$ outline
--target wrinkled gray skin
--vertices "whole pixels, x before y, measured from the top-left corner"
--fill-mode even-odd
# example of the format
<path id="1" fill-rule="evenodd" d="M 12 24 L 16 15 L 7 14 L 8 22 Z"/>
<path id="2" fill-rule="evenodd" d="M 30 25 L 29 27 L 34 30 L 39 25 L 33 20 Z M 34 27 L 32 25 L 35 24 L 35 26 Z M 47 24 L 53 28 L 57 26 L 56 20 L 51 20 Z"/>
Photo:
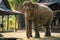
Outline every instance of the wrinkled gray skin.
<path id="1" fill-rule="evenodd" d="M 53 13 L 51 9 L 46 6 L 42 4 L 33 3 L 29 1 L 25 1 L 22 5 L 19 5 L 18 10 L 23 13 L 24 13 L 25 17 L 26 32 L 27 38 L 32 37 L 32 21 L 34 24 L 35 36 L 37 38 L 41 37 L 39 36 L 38 25 L 42 25 L 45 26 L 46 30 L 45 36 L 51 36 L 50 31 L 50 25 L 53 18 Z"/>

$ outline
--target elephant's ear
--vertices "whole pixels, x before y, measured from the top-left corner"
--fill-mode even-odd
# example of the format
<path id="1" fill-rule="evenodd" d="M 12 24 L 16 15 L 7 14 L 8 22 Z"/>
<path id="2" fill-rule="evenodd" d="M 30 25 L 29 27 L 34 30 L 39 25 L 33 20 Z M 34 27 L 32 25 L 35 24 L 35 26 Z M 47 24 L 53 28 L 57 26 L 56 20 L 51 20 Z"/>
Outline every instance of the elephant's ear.
<path id="1" fill-rule="evenodd" d="M 17 10 L 21 12 L 25 11 L 23 9 L 23 5 L 21 4 L 19 5 Z"/>
<path id="2" fill-rule="evenodd" d="M 34 4 L 33 3 L 34 7 L 33 6 L 34 10 L 37 10 L 39 8 L 38 4 Z"/>

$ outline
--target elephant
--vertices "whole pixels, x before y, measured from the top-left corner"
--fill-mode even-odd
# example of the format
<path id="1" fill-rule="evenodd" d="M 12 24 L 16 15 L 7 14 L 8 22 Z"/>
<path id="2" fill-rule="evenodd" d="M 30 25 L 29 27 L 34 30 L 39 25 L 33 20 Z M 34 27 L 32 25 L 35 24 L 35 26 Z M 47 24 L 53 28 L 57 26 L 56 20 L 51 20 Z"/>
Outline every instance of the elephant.
<path id="1" fill-rule="evenodd" d="M 45 35 L 46 36 L 51 36 L 51 32 L 50 29 L 51 23 L 53 19 L 53 11 L 47 6 L 43 4 L 37 3 L 33 3 L 29 1 L 25 1 L 25 3 L 24 1 L 22 5 L 21 3 L 18 7 L 18 11 L 22 12 L 25 17 L 25 21 L 26 31 L 27 38 L 33 37 L 32 36 L 32 21 L 34 25 L 35 37 L 35 38 L 39 38 L 40 37 L 38 28 L 40 24 L 41 27 L 41 25 L 44 26 L 46 31 L 44 32 L 46 32 Z"/>

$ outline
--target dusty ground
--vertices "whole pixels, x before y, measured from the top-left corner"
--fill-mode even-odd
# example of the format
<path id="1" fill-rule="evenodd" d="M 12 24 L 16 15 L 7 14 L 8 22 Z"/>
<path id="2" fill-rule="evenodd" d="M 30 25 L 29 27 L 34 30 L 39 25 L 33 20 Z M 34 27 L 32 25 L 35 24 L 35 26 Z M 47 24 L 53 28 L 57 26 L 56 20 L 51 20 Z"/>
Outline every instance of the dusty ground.
<path id="1" fill-rule="evenodd" d="M 52 36 L 50 37 L 45 37 L 44 34 L 46 33 L 42 32 L 40 34 L 40 38 L 34 38 L 34 30 L 32 34 L 33 36 L 33 38 L 27 39 L 26 35 L 25 31 L 26 32 L 25 30 L 21 30 L 20 32 L 20 30 L 16 32 L 11 32 L 7 33 L 9 32 L 5 33 L 0 33 L 1 35 L 0 39 L 1 38 L 19 38 L 16 40 L 60 40 L 60 33 L 51 33 Z"/>

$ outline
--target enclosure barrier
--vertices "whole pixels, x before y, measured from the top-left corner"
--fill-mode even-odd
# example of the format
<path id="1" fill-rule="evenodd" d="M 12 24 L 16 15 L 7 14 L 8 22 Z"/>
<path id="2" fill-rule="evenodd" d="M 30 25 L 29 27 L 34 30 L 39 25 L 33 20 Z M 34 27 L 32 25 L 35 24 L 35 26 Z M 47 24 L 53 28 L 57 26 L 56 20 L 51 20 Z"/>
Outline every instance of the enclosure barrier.
<path id="1" fill-rule="evenodd" d="M 8 30 L 9 26 L 8 28 L 9 24 L 9 15 L 15 15 L 15 26 L 14 31 L 16 31 L 16 20 L 17 22 L 16 18 L 17 20 L 17 15 L 21 15 L 22 13 L 18 11 L 14 10 L 14 11 L 8 9 L 4 9 L 0 8 L 0 15 L 2 18 L 2 22 L 0 26 L 0 29 L 1 27 L 3 32 L 4 25 L 4 21 L 3 23 L 4 17 L 6 14 L 7 16 L 7 32 Z"/>

